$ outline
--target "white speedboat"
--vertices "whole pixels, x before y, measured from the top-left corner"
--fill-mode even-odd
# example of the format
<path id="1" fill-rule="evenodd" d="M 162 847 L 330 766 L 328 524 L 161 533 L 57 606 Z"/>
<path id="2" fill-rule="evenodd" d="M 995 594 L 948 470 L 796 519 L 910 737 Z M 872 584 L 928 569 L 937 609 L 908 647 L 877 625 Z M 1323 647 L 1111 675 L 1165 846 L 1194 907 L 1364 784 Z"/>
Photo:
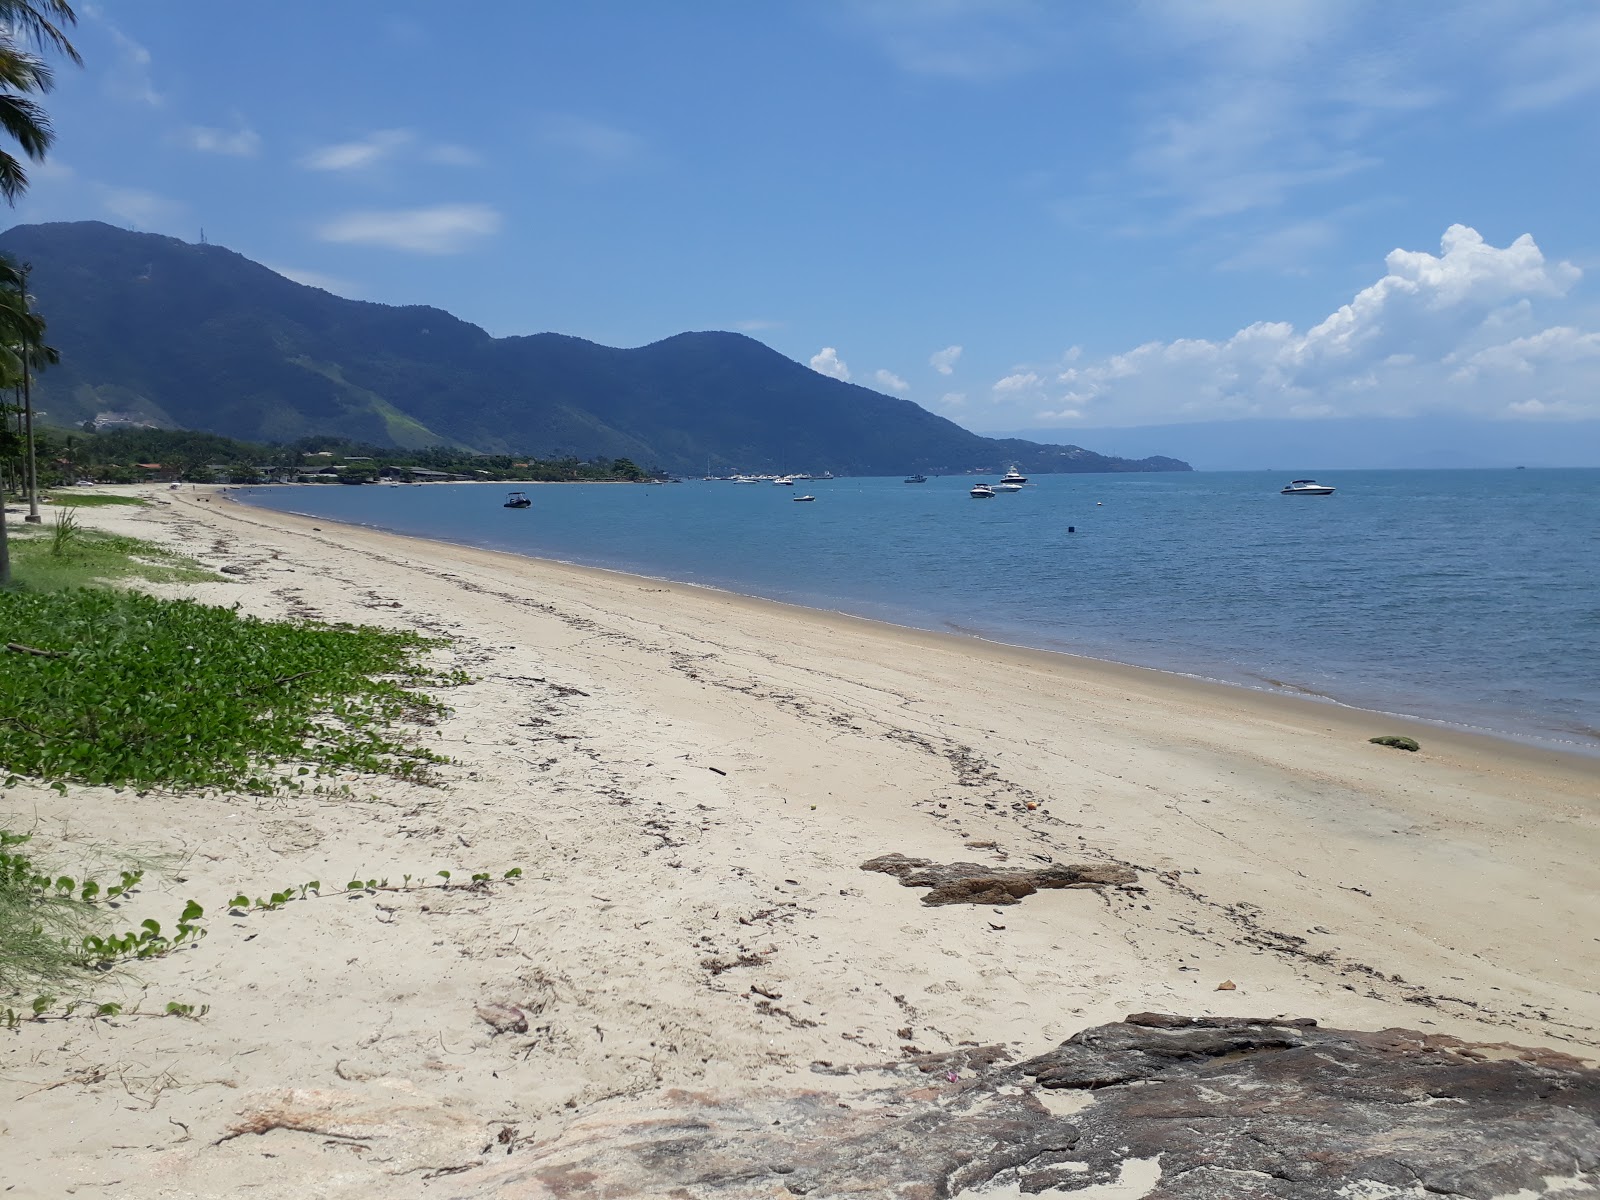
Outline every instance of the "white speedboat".
<path id="1" fill-rule="evenodd" d="M 794 482 L 793 478 L 785 476 L 775 478 L 771 481 L 774 486 L 793 486 Z"/>
<path id="2" fill-rule="evenodd" d="M 814 495 L 807 494 L 805 495 L 794 496 L 790 498 L 794 502 L 814 502 L 816 498 Z"/>
<path id="3" fill-rule="evenodd" d="M 1017 468 L 1014 464 L 1002 478 L 1001 483 L 1021 485 L 1027 483 L 1027 477 L 1018 472 Z"/>
<path id="4" fill-rule="evenodd" d="M 1280 494 L 1287 495 L 1316 495 L 1321 496 L 1333 494 L 1336 489 L 1332 486 L 1321 485 L 1314 480 L 1302 479 L 1293 481 L 1281 490 Z"/>
<path id="5" fill-rule="evenodd" d="M 993 487 L 983 484 L 977 484 L 971 488 L 969 494 L 971 498 L 992 498 L 997 494 Z"/>

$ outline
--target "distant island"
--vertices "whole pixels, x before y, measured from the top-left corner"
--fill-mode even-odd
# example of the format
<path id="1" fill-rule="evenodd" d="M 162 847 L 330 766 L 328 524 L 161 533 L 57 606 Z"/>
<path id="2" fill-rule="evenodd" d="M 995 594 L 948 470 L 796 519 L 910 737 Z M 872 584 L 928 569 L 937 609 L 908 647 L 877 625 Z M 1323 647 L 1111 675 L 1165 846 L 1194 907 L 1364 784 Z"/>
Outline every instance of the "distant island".
<path id="1" fill-rule="evenodd" d="M 498 338 L 439 309 L 353 301 L 296 283 L 224 247 L 123 230 L 97 221 L 16 226 L 0 235 L 0 250 L 32 265 L 32 289 L 62 363 L 40 374 L 34 395 L 52 425 L 201 431 L 264 446 L 321 436 L 403 451 L 441 450 L 526 460 L 626 461 L 644 470 L 687 475 L 804 471 L 854 475 L 998 471 L 1014 464 L 1027 473 L 1187 471 L 1189 464 L 1170 457 L 1117 458 L 1074 446 L 981 437 L 908 401 L 828 378 L 744 335 L 726 332 L 686 332 L 640 348 L 617 349 L 558 334 Z"/>

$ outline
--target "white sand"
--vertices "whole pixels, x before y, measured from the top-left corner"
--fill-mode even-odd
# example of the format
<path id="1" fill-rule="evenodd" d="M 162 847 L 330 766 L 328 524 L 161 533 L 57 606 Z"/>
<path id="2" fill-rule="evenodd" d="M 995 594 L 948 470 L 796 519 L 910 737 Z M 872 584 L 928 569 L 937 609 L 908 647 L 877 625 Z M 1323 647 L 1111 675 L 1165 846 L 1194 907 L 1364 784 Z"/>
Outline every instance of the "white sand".
<path id="1" fill-rule="evenodd" d="M 240 581 L 172 589 L 263 615 L 299 613 L 421 630 L 455 639 L 438 657 L 476 680 L 446 694 L 455 715 L 418 737 L 456 760 L 439 788 L 352 779 L 357 799 L 170 796 L 18 787 L 0 797 L 0 825 L 34 827 L 64 867 L 117 862 L 130 844 L 155 865 L 128 917 L 170 920 L 189 896 L 206 905 L 212 934 L 196 948 L 144 965 L 104 991 L 158 1012 L 170 1000 L 211 1007 L 201 1020 L 148 1016 L 32 1023 L 0 1037 L 0 1196 L 426 1196 L 430 1173 L 474 1166 L 502 1127 L 540 1141 L 612 1098 L 673 1085 L 722 1090 L 787 1080 L 832 1087 L 811 1062 L 866 1063 L 970 1041 L 1039 1051 L 1087 1026 L 1138 1011 L 1312 1016 L 1332 1026 L 1415 1026 L 1477 1041 L 1546 1044 L 1592 1056 L 1599 1047 L 1600 763 L 1337 708 L 1123 667 L 893 627 L 656 581 L 432 543 L 247 508 L 185 492 L 143 509 L 80 510 L 89 523 L 163 541 L 212 565 L 244 566 Z M 923 907 L 919 893 L 858 864 L 890 852 L 1001 864 L 1112 860 L 1137 866 L 1143 891 L 1045 891 L 1011 907 Z M 519 867 L 522 881 L 490 890 L 339 896 L 346 879 Z M 235 919 L 223 902 L 316 879 L 325 895 Z M 497 1035 L 477 1007 L 520 1005 L 531 1028 Z M 1418 755 L 1370 745 L 1366 738 L 1391 731 L 1420 739 Z M 278 1130 L 221 1138 L 276 1103 Z"/>

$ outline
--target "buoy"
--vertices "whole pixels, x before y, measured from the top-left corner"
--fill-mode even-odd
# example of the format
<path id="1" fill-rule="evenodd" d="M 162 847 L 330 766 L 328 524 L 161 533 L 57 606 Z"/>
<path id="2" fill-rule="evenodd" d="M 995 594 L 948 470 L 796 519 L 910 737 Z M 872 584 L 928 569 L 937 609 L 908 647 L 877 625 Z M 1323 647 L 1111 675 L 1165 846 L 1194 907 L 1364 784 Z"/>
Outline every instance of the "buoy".
<path id="1" fill-rule="evenodd" d="M 1069 526 L 1067 530 L 1068 534 L 1075 533 L 1075 526 Z"/>

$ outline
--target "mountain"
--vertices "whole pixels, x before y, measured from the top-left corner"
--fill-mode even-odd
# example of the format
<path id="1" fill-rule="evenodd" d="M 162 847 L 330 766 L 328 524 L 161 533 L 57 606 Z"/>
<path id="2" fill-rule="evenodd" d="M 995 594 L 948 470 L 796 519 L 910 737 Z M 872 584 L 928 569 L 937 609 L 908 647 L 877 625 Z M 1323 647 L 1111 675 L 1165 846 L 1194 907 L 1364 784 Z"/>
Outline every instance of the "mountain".
<path id="1" fill-rule="evenodd" d="M 909 402 L 823 376 L 747 337 L 727 332 L 684 333 L 641 348 L 617 349 L 554 333 L 499 338 L 436 308 L 355 302 L 297 283 L 222 247 L 82 222 L 16 226 L 0 235 L 0 251 L 32 264 L 31 288 L 62 362 L 40 376 L 36 396 L 53 424 L 80 423 L 107 414 L 250 440 L 282 442 L 313 434 L 336 434 L 375 444 L 411 448 L 443 444 L 496 453 L 622 457 L 677 472 L 806 470 L 855 475 L 999 469 L 1013 462 L 1032 473 L 1188 470 L 1187 464 L 1168 458 L 1112 459 L 1078 447 L 980 437 Z"/>
<path id="2" fill-rule="evenodd" d="M 1105 453 L 1138 456 L 1156 447 L 1180 453 L 1199 470 L 1277 470 L 1296 475 L 1334 469 L 1395 469 L 1600 466 L 1600 421 L 1511 420 L 1437 415 L 1422 417 L 1319 418 L 1315 419 L 1264 418 L 1135 427 L 1062 430 L 1038 429 L 987 435 L 1044 439 L 1068 436 L 1089 439 Z"/>

